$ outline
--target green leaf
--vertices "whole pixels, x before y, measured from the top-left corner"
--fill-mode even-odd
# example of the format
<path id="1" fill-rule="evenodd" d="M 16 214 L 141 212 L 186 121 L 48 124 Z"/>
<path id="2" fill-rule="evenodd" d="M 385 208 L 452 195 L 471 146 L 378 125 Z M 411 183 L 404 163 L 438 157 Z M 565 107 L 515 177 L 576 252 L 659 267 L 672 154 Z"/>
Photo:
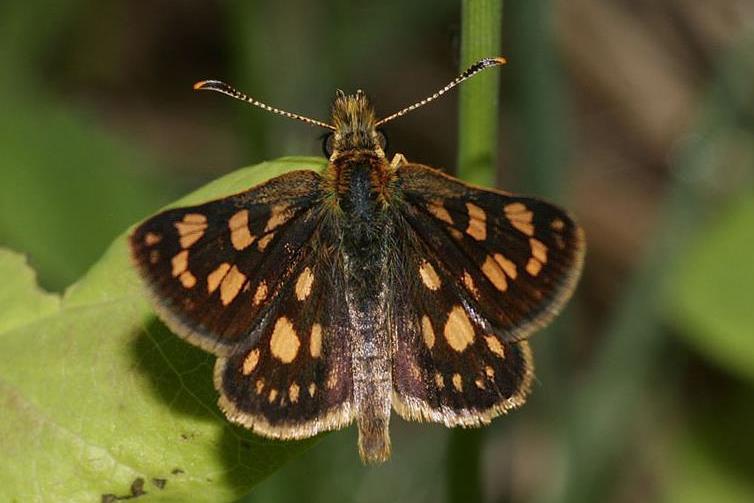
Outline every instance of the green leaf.
<path id="1" fill-rule="evenodd" d="M 0 276 L 3 280 L 0 290 L 0 334 L 28 323 L 35 319 L 54 313 L 60 309 L 60 299 L 57 295 L 46 293 L 37 287 L 35 274 L 28 266 L 24 257 L 8 250 L 0 249 Z"/>
<path id="2" fill-rule="evenodd" d="M 729 209 L 724 217 L 711 228 L 700 233 L 700 240 L 680 263 L 677 273 L 670 284 L 669 297 L 670 314 L 680 333 L 702 355 L 749 380 L 754 380 L 754 313 L 751 300 L 751 291 L 754 281 L 754 194 L 749 194 Z"/>
<path id="3" fill-rule="evenodd" d="M 213 357 L 175 337 L 155 318 L 129 260 L 125 234 L 118 238 L 93 268 L 60 299 L 36 289 L 32 273 L 17 254 L 0 252 L 0 301 L 11 299 L 11 304 L 0 303 L 0 398 L 4 407 L 0 424 L 0 458 L 8 461 L 0 472 L 0 501 L 100 501 L 103 495 L 127 496 L 138 493 L 141 478 L 145 499 L 179 501 L 227 501 L 239 497 L 293 456 L 312 445 L 312 441 L 280 442 L 263 439 L 231 425 L 215 405 L 217 396 L 212 384 Z M 293 169 L 321 169 L 321 159 L 288 158 L 243 169 L 215 181 L 175 204 L 190 204 L 241 191 L 268 178 Z"/>

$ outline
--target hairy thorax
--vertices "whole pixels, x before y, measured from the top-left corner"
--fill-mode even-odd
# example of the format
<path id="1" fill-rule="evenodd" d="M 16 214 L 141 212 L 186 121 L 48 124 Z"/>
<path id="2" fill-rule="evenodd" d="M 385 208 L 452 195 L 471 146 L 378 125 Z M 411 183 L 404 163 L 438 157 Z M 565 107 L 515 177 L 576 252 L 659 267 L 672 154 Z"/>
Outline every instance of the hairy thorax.
<path id="1" fill-rule="evenodd" d="M 384 158 L 371 151 L 358 150 L 341 153 L 336 162 L 330 165 L 328 177 L 336 210 L 341 239 L 341 250 L 348 264 L 350 280 L 359 284 L 358 290 L 372 295 L 376 294 L 377 280 L 382 274 L 385 263 L 384 256 L 386 237 L 391 234 L 387 193 L 389 184 L 389 166 Z"/>

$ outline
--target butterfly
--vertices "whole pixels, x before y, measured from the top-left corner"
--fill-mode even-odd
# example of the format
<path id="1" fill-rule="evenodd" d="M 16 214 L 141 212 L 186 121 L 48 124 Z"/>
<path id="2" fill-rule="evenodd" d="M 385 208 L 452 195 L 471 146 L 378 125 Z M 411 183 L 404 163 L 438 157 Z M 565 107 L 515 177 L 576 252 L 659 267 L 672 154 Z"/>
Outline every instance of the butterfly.
<path id="1" fill-rule="evenodd" d="M 485 425 L 495 417 L 523 404 L 531 387 L 534 366 L 527 337 L 550 322 L 571 295 L 581 272 L 585 248 L 584 232 L 564 210 L 539 199 L 472 186 L 428 166 L 409 162 L 401 153 L 388 158 L 382 125 L 440 96 L 483 69 L 502 64 L 503 58 L 482 59 L 434 94 L 379 121 L 371 103 L 361 90 L 350 96 L 338 90 L 327 123 L 271 107 L 219 81 L 199 81 L 194 89 L 220 92 L 275 113 L 329 130 L 323 145 L 329 161 L 324 171 L 300 170 L 278 176 L 238 194 L 195 206 L 169 209 L 142 222 L 129 237 L 132 256 L 162 321 L 181 338 L 217 356 L 213 382 L 219 392 L 219 406 L 230 420 L 269 438 L 303 439 L 357 422 L 359 455 L 364 463 L 381 463 L 390 457 L 389 423 L 392 409 L 405 419 L 466 427 Z"/>

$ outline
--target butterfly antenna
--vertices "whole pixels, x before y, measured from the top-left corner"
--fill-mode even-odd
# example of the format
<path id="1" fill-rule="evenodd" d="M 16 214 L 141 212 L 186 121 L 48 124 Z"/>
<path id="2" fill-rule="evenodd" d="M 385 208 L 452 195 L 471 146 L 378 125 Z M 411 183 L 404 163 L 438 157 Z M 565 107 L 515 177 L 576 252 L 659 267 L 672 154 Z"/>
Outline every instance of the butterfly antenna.
<path id="1" fill-rule="evenodd" d="M 461 74 L 445 86 L 430 96 L 399 111 L 376 122 L 376 126 L 382 125 L 394 119 L 404 115 L 418 108 L 423 106 L 439 97 L 462 82 L 485 69 L 494 66 L 506 64 L 506 60 L 502 57 L 485 58 L 476 62 L 468 68 Z"/>
<path id="2" fill-rule="evenodd" d="M 208 90 L 218 92 L 261 108 L 270 112 L 289 118 L 298 120 L 312 125 L 321 127 L 332 130 L 336 130 L 334 126 L 312 118 L 289 112 L 270 106 L 244 94 L 244 93 L 221 81 L 213 80 L 206 80 L 198 82 L 193 86 L 194 90 Z"/>

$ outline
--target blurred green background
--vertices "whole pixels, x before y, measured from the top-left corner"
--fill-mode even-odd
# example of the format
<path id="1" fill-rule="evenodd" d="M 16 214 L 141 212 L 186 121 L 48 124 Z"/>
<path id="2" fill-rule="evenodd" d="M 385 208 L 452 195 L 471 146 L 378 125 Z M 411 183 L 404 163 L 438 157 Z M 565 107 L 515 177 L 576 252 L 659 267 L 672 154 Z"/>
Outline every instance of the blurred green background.
<path id="1" fill-rule="evenodd" d="M 498 185 L 514 192 L 538 193 L 570 209 L 585 227 L 589 245 L 584 277 L 566 312 L 548 329 L 532 338 L 539 376 L 528 405 L 479 432 L 451 432 L 442 427 L 393 421 L 394 460 L 379 468 L 363 468 L 358 460 L 353 429 L 324 436 L 315 446 L 257 486 L 245 501 L 685 501 L 754 501 L 754 153 L 754 1 L 696 2 L 692 0 L 530 0 L 504 2 L 502 52 L 510 62 L 501 71 Z M 249 2 L 184 1 L 124 2 L 3 0 L 0 11 L 0 245 L 27 254 L 44 288 L 60 292 L 84 273 L 118 234 L 162 205 L 224 173 L 282 155 L 318 155 L 319 132 L 217 95 L 193 93 L 191 83 L 204 78 L 222 78 L 273 106 L 324 119 L 335 89 L 364 89 L 385 115 L 431 92 L 457 74 L 461 36 L 460 4 L 449 1 L 307 1 Z M 389 129 L 392 151 L 454 173 L 457 162 L 458 97 L 455 93 L 396 122 Z"/>

